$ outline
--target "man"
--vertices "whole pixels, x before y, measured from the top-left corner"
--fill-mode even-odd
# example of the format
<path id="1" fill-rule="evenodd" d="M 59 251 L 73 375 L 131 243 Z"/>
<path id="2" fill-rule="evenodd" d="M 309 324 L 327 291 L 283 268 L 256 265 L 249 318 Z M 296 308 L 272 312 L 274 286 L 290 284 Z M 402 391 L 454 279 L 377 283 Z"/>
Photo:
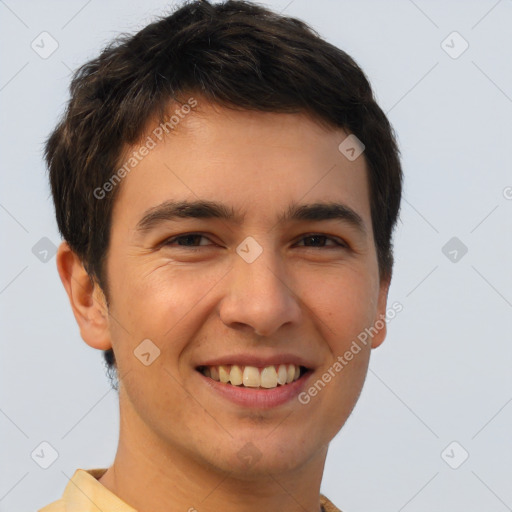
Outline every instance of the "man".
<path id="1" fill-rule="evenodd" d="M 76 471 L 61 499 L 41 509 L 45 512 L 115 510 L 120 512 L 235 511 L 339 511 L 319 490 L 329 443 L 346 422 L 362 390 L 371 351 L 383 342 L 393 261 L 391 237 L 400 207 L 402 173 L 393 132 L 362 71 L 349 56 L 321 39 L 302 22 L 278 15 L 251 3 L 233 1 L 220 4 L 191 2 L 132 36 L 123 38 L 77 72 L 71 86 L 71 98 L 65 116 L 47 142 L 46 153 L 58 224 L 64 240 L 57 254 L 57 267 L 85 343 L 105 353 L 105 360 L 119 384 L 120 434 L 116 457 L 111 467 Z"/>

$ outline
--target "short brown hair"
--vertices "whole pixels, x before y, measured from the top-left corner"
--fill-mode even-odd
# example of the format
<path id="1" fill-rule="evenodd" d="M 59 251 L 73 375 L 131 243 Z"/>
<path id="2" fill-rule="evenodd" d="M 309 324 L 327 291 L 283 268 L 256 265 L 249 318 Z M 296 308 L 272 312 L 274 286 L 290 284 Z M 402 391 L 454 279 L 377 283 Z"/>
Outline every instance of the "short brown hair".
<path id="1" fill-rule="evenodd" d="M 247 1 L 231 0 L 220 4 L 198 1 L 187 2 L 172 14 L 148 25 L 135 35 L 120 37 L 103 50 L 101 54 L 77 70 L 70 86 L 71 97 L 64 116 L 47 141 L 45 153 L 59 230 L 72 249 L 81 259 L 89 275 L 97 280 L 108 298 L 108 285 L 104 262 L 108 248 L 113 205 L 120 186 L 100 200 L 93 193 L 116 172 L 123 147 L 137 142 L 151 117 L 157 115 L 161 120 L 170 102 L 181 102 L 185 95 L 195 94 L 217 104 L 233 108 L 277 112 L 305 112 L 333 127 L 341 127 L 354 134 L 365 146 L 364 156 L 367 162 L 372 223 L 381 279 L 391 277 L 393 263 L 392 234 L 399 214 L 402 184 L 402 170 L 393 130 L 386 116 L 376 102 L 370 85 L 364 73 L 349 55 L 324 40 L 305 23 L 297 19 L 280 15 Z M 116 365 L 113 350 L 104 353 L 109 370 Z"/>

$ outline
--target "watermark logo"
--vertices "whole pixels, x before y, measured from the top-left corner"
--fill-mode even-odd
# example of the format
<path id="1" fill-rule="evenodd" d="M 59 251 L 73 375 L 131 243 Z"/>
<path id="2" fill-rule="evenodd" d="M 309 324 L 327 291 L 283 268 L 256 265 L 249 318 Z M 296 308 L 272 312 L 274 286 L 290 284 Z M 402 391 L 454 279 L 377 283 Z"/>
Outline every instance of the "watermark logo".
<path id="1" fill-rule="evenodd" d="M 257 463 L 261 459 L 262 455 L 261 451 L 251 442 L 247 442 L 237 453 L 238 458 L 240 459 L 247 469 Z"/>
<path id="2" fill-rule="evenodd" d="M 452 31 L 441 43 L 441 48 L 453 59 L 457 59 L 469 48 L 469 44 L 458 31 Z"/>
<path id="3" fill-rule="evenodd" d="M 156 345 L 149 339 L 145 339 L 136 347 L 134 351 L 134 355 L 146 366 L 150 365 L 159 357 L 161 352 L 157 345 Z"/>
<path id="4" fill-rule="evenodd" d="M 468 253 L 468 248 L 460 239 L 456 237 L 452 237 L 441 249 L 443 254 L 453 263 L 457 263 Z"/>
<path id="5" fill-rule="evenodd" d="M 35 53 L 36 53 L 43 59 L 47 59 L 58 49 L 59 45 L 56 39 L 52 35 L 45 31 L 42 31 L 31 43 L 31 47 Z"/>
<path id="6" fill-rule="evenodd" d="M 56 253 L 57 252 L 57 248 L 53 242 L 47 237 L 42 237 L 32 248 L 32 252 L 42 263 L 46 263 L 51 260 Z"/>
<path id="7" fill-rule="evenodd" d="M 240 243 L 236 249 L 237 254 L 248 263 L 252 263 L 260 256 L 263 251 L 262 247 L 253 237 L 249 236 Z"/>
<path id="8" fill-rule="evenodd" d="M 347 137 L 339 144 L 338 149 L 349 161 L 354 161 L 365 151 L 365 145 L 353 134 L 351 134 Z"/>
<path id="9" fill-rule="evenodd" d="M 455 470 L 459 468 L 469 457 L 469 454 L 466 450 L 461 444 L 456 441 L 452 441 L 441 453 L 441 457 L 448 466 Z"/>
<path id="10" fill-rule="evenodd" d="M 59 455 L 56 449 L 47 441 L 43 441 L 32 451 L 31 456 L 35 463 L 39 465 L 43 469 L 48 469 L 57 459 Z"/>

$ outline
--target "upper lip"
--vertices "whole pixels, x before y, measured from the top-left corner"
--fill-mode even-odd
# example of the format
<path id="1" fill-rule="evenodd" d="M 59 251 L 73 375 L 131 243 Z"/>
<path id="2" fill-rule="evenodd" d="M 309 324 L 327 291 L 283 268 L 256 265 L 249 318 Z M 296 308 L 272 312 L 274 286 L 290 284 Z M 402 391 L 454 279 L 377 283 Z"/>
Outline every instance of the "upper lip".
<path id="1" fill-rule="evenodd" d="M 308 369 L 314 369 L 315 365 L 310 361 L 300 356 L 285 353 L 272 355 L 265 357 L 261 355 L 244 353 L 246 354 L 230 354 L 225 356 L 221 356 L 203 361 L 195 366 L 197 367 L 204 366 L 216 366 L 223 365 L 227 366 L 232 365 L 246 366 L 263 367 L 284 364 L 294 364 L 297 366 L 302 366 Z"/>

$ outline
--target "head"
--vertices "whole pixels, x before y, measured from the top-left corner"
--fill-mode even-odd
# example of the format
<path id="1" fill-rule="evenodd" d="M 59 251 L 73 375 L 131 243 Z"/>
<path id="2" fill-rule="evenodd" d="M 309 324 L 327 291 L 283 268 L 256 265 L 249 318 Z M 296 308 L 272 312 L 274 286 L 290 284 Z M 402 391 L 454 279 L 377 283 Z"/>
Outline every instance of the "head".
<path id="1" fill-rule="evenodd" d="M 392 235 L 399 212 L 402 176 L 398 150 L 390 123 L 376 102 L 366 76 L 350 56 L 322 39 L 304 23 L 240 0 L 223 3 L 191 2 L 133 35 L 120 38 L 75 73 L 67 112 L 47 142 L 46 155 L 58 225 L 64 240 L 58 255 L 59 270 L 85 342 L 103 352 L 109 370 L 116 370 L 132 411 L 152 425 L 154 434 L 201 458 L 229 466 L 232 455 L 219 455 L 214 448 L 198 448 L 205 428 L 219 438 L 224 436 L 198 405 L 186 414 L 182 405 L 192 391 L 200 402 L 209 400 L 209 390 L 201 388 L 205 364 L 230 353 L 301 354 L 314 379 L 320 378 L 361 334 L 385 314 L 387 294 L 393 266 Z M 298 417 L 314 412 L 327 426 L 317 442 L 328 443 L 346 420 L 356 402 L 366 374 L 370 349 L 384 341 L 386 327 L 376 330 L 354 359 L 313 399 L 296 410 L 289 403 L 277 415 L 283 420 L 288 410 Z M 237 432 L 237 443 L 270 426 L 273 411 L 250 411 L 233 405 L 222 428 Z M 364 145 L 363 153 L 352 161 L 338 148 L 350 134 Z M 295 443 L 305 444 L 317 427 L 305 420 L 291 433 Z M 157 417 L 157 402 L 166 404 L 179 428 L 167 432 L 165 418 Z M 205 243 L 193 248 L 170 237 L 197 232 Z M 135 355 L 143 339 L 152 343 L 142 346 L 156 358 L 147 366 Z M 282 440 L 278 435 L 266 439 L 268 464 L 279 464 L 270 455 Z M 312 246 L 302 245 L 306 233 L 319 233 Z M 301 453 L 285 458 L 289 467 L 299 463 Z M 241 256 L 244 248 L 258 256 L 251 262 Z M 142 392 L 155 397 L 155 402 L 140 399 Z"/>

